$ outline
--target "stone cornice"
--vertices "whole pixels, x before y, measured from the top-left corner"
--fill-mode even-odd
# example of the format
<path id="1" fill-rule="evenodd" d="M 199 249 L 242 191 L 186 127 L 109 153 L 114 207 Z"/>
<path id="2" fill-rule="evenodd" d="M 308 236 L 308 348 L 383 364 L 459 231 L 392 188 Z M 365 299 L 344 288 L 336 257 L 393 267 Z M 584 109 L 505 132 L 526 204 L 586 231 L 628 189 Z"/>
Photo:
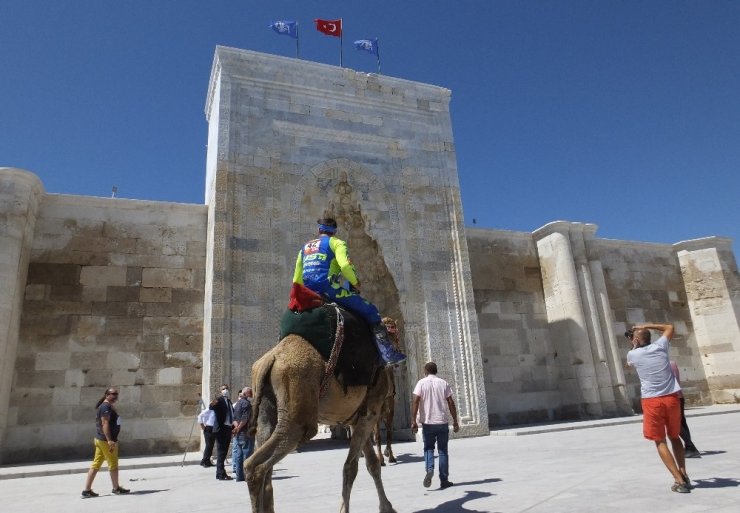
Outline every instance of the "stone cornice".
<path id="1" fill-rule="evenodd" d="M 649 248 L 662 249 L 668 251 L 672 250 L 671 244 L 667 243 L 648 242 L 638 241 L 632 241 L 616 239 L 602 238 L 596 239 L 596 243 L 600 246 L 607 246 L 624 249 L 628 248 L 641 249 Z"/>
<path id="2" fill-rule="evenodd" d="M 207 121 L 210 121 L 211 110 L 214 98 L 216 86 L 220 76 L 221 70 L 221 66 L 219 58 L 218 48 L 214 56 L 209 83 L 205 109 L 205 116 Z"/>
<path id="3" fill-rule="evenodd" d="M 558 220 L 549 223 L 533 231 L 532 235 L 536 241 L 554 233 L 568 233 L 578 231 L 582 231 L 587 238 L 592 238 L 598 227 L 597 225 L 590 223 L 573 222 L 562 220 Z"/>
<path id="4" fill-rule="evenodd" d="M 298 59 L 226 47 L 218 46 L 215 53 L 205 109 L 207 120 L 210 115 L 217 83 L 224 72 L 238 81 L 257 85 L 292 94 L 300 94 L 326 97 L 328 89 L 283 81 L 274 76 L 262 78 L 241 73 L 238 67 L 241 62 L 259 66 L 273 66 L 281 64 L 291 69 L 291 75 L 304 75 L 315 74 L 331 80 L 342 87 L 348 86 L 347 92 L 340 89 L 331 90 L 331 94 L 337 98 L 347 98 L 352 104 L 365 104 L 377 109 L 379 100 L 386 105 L 388 109 L 400 109 L 412 111 L 425 116 L 433 116 L 440 112 L 447 113 L 452 91 L 442 87 L 381 75 L 360 72 L 350 69 Z M 354 92 L 358 82 L 377 85 L 379 94 L 365 101 Z M 420 109 L 416 101 L 431 101 L 440 106 L 430 105 L 428 109 Z M 379 92 L 383 90 L 397 90 L 402 94 L 391 94 Z"/>
<path id="5" fill-rule="evenodd" d="M 527 232 L 490 228 L 483 228 L 467 226 L 465 228 L 466 237 L 471 238 L 473 237 L 478 238 L 499 238 L 504 237 L 508 239 L 517 239 L 533 241 L 533 236 L 531 232 Z"/>
<path id="6" fill-rule="evenodd" d="M 673 248 L 677 253 L 683 251 L 693 251 L 707 249 L 732 250 L 732 239 L 724 237 L 712 236 L 707 237 L 682 241 L 673 244 Z"/>
<path id="7" fill-rule="evenodd" d="M 427 96 L 450 99 L 451 91 L 443 87 L 379 74 L 359 72 L 351 69 L 307 60 L 275 55 L 248 50 L 222 46 L 216 46 L 216 56 L 220 56 L 222 63 L 231 62 L 248 56 L 254 61 L 266 61 L 281 62 L 294 68 L 304 68 L 308 71 L 321 70 L 326 73 L 333 73 L 337 79 L 343 74 L 358 75 L 375 79 L 387 86 L 394 86 L 426 92 Z"/>
<path id="8" fill-rule="evenodd" d="M 44 194 L 44 187 L 39 176 L 30 171 L 18 168 L 8 167 L 0 167 L 0 175 L 7 179 L 8 178 L 18 182 L 24 182 L 30 186 L 37 187 L 40 193 Z"/>
<path id="9" fill-rule="evenodd" d="M 177 212 L 178 211 L 187 212 L 201 210 L 207 213 L 208 206 L 203 204 L 189 203 L 182 203 L 151 200 L 144 200 L 121 198 L 115 198 L 48 193 L 43 196 L 43 203 L 45 207 L 53 205 L 72 206 L 82 208 L 112 207 L 118 210 L 141 210 L 142 212 L 148 209 L 157 209 Z"/>

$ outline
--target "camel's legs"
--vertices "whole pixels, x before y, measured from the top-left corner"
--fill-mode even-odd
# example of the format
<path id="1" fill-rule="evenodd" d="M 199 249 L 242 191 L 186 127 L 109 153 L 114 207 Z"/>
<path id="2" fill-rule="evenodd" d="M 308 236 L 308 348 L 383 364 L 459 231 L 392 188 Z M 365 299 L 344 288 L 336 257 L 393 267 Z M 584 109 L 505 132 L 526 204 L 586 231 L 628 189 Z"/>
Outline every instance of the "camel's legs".
<path id="1" fill-rule="evenodd" d="M 380 506 L 379 513 L 396 513 L 386 495 L 384 489 L 381 478 L 381 471 L 379 461 L 375 456 L 372 445 L 368 439 L 368 441 L 363 449 L 367 469 L 373 479 L 378 494 Z"/>
<path id="2" fill-rule="evenodd" d="M 256 438 L 255 443 L 256 447 L 254 452 L 244 463 L 244 472 L 250 492 L 253 513 L 260 513 L 269 510 L 272 499 L 271 479 L 272 467 L 263 467 L 269 453 L 262 450 L 272 436 L 277 424 L 277 412 L 274 393 L 271 387 L 265 387 L 258 412 Z M 255 473 L 255 467 L 261 463 L 259 473 Z"/>
<path id="3" fill-rule="evenodd" d="M 385 466 L 385 462 L 383 457 L 382 448 L 381 433 L 380 424 L 380 420 L 375 424 L 373 430 L 373 438 L 377 446 L 377 457 L 379 461 L 381 466 Z"/>
<path id="4" fill-rule="evenodd" d="M 245 464 L 245 473 L 252 503 L 253 513 L 274 513 L 272 481 L 272 473 L 274 465 L 295 449 L 301 442 L 315 434 L 317 429 L 317 420 L 318 388 L 313 396 L 304 394 L 304 398 L 308 407 L 301 409 L 299 405 L 291 404 L 290 399 L 300 395 L 296 389 L 302 387 L 304 383 L 312 381 L 313 375 L 303 379 L 285 380 L 280 378 L 281 373 L 290 373 L 290 369 L 282 369 L 277 361 L 272 368 L 269 387 L 265 387 L 259 412 L 257 439 L 262 442 Z M 316 374 L 320 375 L 323 370 L 319 367 Z M 266 438 L 265 432 L 270 433 Z"/>
<path id="5" fill-rule="evenodd" d="M 340 509 L 340 513 L 349 513 L 349 501 L 352 487 L 358 471 L 358 462 L 359 456 L 365 445 L 370 443 L 369 439 L 370 433 L 364 419 L 352 428 L 352 436 L 350 443 L 349 452 L 343 468 L 343 476 L 342 501 Z M 371 449 L 372 457 L 377 462 L 377 458 Z"/>
<path id="6" fill-rule="evenodd" d="M 258 448 L 248 460 L 245 466 L 246 479 L 250 491 L 253 513 L 274 513 L 272 490 L 272 472 L 274 465 L 295 449 L 302 439 L 304 430 L 302 426 L 286 421 L 278 421 L 278 425 L 268 440 Z"/>
<path id="7" fill-rule="evenodd" d="M 395 406 L 392 398 L 388 405 L 388 408 L 384 416 L 384 421 L 386 428 L 386 445 L 385 454 L 388 458 L 389 463 L 396 463 L 396 460 L 392 450 L 392 446 L 393 424 Z"/>
<path id="8" fill-rule="evenodd" d="M 384 492 L 381 476 L 379 459 L 375 453 L 370 437 L 373 426 L 378 424 L 377 414 L 361 418 L 353 428 L 353 436 L 350 443 L 349 453 L 343 469 L 343 480 L 342 501 L 340 513 L 350 513 L 349 503 L 352 487 L 357 474 L 360 451 L 365 455 L 366 466 L 374 481 L 380 502 L 380 513 L 396 513 Z"/>

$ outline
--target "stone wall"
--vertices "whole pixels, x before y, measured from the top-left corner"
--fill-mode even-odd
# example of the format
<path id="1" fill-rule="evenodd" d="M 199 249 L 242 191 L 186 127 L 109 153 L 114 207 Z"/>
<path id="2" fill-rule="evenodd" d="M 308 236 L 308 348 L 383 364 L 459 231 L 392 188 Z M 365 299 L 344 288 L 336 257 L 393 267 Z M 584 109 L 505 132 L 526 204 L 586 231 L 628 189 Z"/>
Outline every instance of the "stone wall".
<path id="1" fill-rule="evenodd" d="M 623 355 L 630 349 L 623 336 L 624 331 L 634 325 L 644 322 L 673 323 L 675 330 L 672 342 L 671 358 L 676 361 L 681 373 L 681 383 L 684 388 L 687 403 L 703 404 L 711 400 L 709 395 L 701 359 L 699 355 L 691 314 L 689 310 L 685 287 L 677 257 L 673 246 L 668 244 L 653 244 L 599 239 L 593 247 L 602 264 L 615 323 L 614 330 L 618 334 Z M 626 372 L 628 393 L 635 411 L 640 411 L 640 385 L 635 370 L 627 368 Z"/>
<path id="2" fill-rule="evenodd" d="M 202 372 L 202 338 L 206 224 L 206 206 L 46 194 L 43 199 L 36 224 L 27 278 L 3 456 L 4 463 L 36 460 L 42 448 L 45 460 L 91 457 L 96 403 L 108 385 L 120 388 L 119 411 L 122 417 L 122 439 L 127 455 L 171 452 L 184 449 L 197 408 Z"/>
<path id="3" fill-rule="evenodd" d="M 0 168 L 0 449 L 4 447 L 8 424 L 11 420 L 9 416 L 9 407 L 19 339 L 19 331 L 24 292 L 31 249 L 38 210 L 44 194 L 43 186 L 37 176 L 24 170 L 12 168 Z M 0 464 L 3 460 L 2 449 L 0 451 Z"/>
<path id="4" fill-rule="evenodd" d="M 678 363 L 687 404 L 739 401 L 740 393 L 740 328 L 738 322 L 740 282 L 730 240 L 713 237 L 671 245 L 595 239 L 595 224 L 553 222 L 532 233 L 474 229 L 466 230 L 479 326 L 489 417 L 492 426 L 565 419 L 610 416 L 640 412 L 640 385 L 635 371 L 624 364 L 629 345 L 622 335 L 627 328 L 642 322 L 672 323 L 675 328 L 670 357 Z"/>
<path id="5" fill-rule="evenodd" d="M 698 348 L 698 355 L 703 365 L 705 379 L 713 400 L 717 402 L 740 402 L 740 276 L 729 239 L 713 237 L 683 242 L 675 245 L 682 275 Z"/>
<path id="6" fill-rule="evenodd" d="M 476 308 L 478 319 L 490 424 L 494 426 L 535 422 L 564 418 L 568 414 L 562 410 L 558 379 L 557 358 L 550 334 L 545 307 L 541 273 L 536 247 L 531 234 L 497 230 L 467 229 Z"/>

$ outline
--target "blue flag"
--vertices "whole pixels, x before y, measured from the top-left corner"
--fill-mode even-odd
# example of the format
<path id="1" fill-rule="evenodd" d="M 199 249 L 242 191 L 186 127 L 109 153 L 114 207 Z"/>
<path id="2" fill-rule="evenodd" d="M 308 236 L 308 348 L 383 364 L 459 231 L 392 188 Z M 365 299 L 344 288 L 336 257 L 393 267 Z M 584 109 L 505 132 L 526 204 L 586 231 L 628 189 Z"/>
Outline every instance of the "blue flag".
<path id="1" fill-rule="evenodd" d="M 286 35 L 296 39 L 298 38 L 298 23 L 294 21 L 288 21 L 281 20 L 273 22 L 268 26 L 271 28 L 276 32 L 281 35 Z"/>
<path id="2" fill-rule="evenodd" d="M 366 39 L 358 40 L 354 42 L 354 46 L 359 50 L 363 50 L 375 55 L 379 57 L 378 46 L 378 37 L 373 39 Z"/>

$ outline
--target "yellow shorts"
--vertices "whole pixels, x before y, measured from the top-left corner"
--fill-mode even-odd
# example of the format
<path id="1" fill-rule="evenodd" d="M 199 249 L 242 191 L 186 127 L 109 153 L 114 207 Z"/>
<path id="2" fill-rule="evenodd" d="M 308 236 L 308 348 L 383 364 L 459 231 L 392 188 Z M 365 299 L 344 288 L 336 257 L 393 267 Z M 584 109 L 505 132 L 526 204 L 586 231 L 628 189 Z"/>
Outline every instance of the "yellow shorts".
<path id="1" fill-rule="evenodd" d="M 103 461 L 107 462 L 109 471 L 118 470 L 118 445 L 117 443 L 112 451 L 109 448 L 108 442 L 103 440 L 94 439 L 95 449 L 95 453 L 91 468 L 98 470 L 102 467 Z"/>

